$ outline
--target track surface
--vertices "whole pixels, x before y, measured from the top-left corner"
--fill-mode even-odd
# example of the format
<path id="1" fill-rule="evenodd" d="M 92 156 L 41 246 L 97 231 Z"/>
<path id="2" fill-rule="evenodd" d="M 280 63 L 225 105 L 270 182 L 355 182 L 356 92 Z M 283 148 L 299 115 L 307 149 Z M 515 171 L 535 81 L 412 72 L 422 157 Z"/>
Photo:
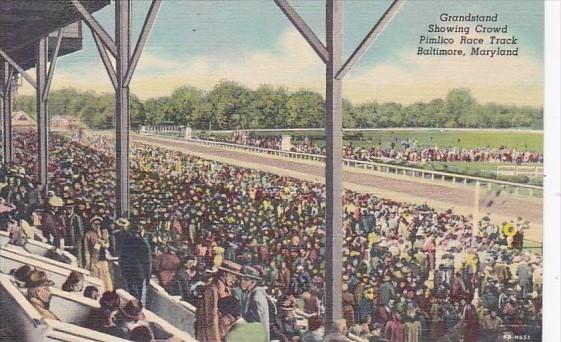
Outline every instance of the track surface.
<path id="1" fill-rule="evenodd" d="M 395 200 L 416 203 L 426 203 L 441 211 L 452 207 L 456 212 L 468 215 L 474 213 L 474 187 L 448 183 L 431 181 L 405 176 L 399 176 L 383 173 L 345 168 L 343 177 L 345 187 L 356 191 L 369 192 Z M 303 161 L 293 159 L 210 146 L 205 146 L 187 142 L 146 136 L 133 136 L 133 141 L 157 145 L 170 149 L 181 151 L 201 157 L 228 163 L 308 180 L 323 182 L 325 169 L 322 163 Z M 496 192 L 487 190 L 482 187 L 480 191 L 479 211 L 481 216 L 490 213 L 496 222 L 521 217 L 530 222 L 532 229 L 526 234 L 526 238 L 538 241 L 542 241 L 543 208 L 541 199 Z"/>

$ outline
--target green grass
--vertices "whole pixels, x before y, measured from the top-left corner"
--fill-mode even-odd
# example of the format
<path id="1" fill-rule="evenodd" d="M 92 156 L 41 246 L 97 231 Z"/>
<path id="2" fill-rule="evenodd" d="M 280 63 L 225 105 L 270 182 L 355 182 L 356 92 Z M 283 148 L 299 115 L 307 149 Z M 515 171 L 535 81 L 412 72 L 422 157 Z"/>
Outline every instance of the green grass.
<path id="1" fill-rule="evenodd" d="M 462 170 L 471 171 L 480 171 L 482 172 L 496 174 L 497 168 L 499 166 L 517 166 L 513 163 L 494 163 L 472 162 L 446 162 L 441 164 L 446 164 L 449 168 L 454 168 Z M 525 166 L 542 166 L 540 165 L 529 165 L 522 165 Z"/>
<path id="2" fill-rule="evenodd" d="M 355 142 L 360 145 L 367 147 L 373 144 L 381 144 L 385 145 L 393 142 L 398 143 L 405 139 L 416 140 L 420 146 L 438 146 L 442 148 L 454 147 L 461 148 L 468 148 L 487 147 L 498 148 L 504 146 L 520 150 L 543 151 L 543 134 L 511 132 L 462 132 L 420 131 L 416 132 L 410 131 L 375 131 L 373 132 L 363 132 L 361 137 L 354 132 L 354 137 L 349 133 L 346 134 L 345 140 Z"/>
<path id="3" fill-rule="evenodd" d="M 420 146 L 436 145 L 442 148 L 452 147 L 465 148 L 487 147 L 498 148 L 504 146 L 521 150 L 526 150 L 543 152 L 543 131 L 529 132 L 521 132 L 471 131 L 443 131 L 436 129 L 428 131 L 402 130 L 395 130 L 351 132 L 345 132 L 344 137 L 345 142 L 352 142 L 359 146 L 367 147 L 378 144 L 386 145 L 397 141 L 397 143 L 405 139 L 417 140 Z M 292 136 L 295 141 L 301 140 L 303 136 L 308 136 L 322 146 L 324 143 L 324 133 L 321 131 L 279 131 L 275 132 L 260 132 L 256 134 L 263 136 L 287 134 Z"/>

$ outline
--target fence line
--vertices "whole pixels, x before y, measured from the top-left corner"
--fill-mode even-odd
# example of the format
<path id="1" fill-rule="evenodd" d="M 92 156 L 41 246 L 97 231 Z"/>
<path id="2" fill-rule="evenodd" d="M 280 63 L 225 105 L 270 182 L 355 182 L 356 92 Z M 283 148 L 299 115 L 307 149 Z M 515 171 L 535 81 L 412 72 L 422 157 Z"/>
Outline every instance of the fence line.
<path id="1" fill-rule="evenodd" d="M 442 128 L 420 127 L 417 128 L 413 127 L 391 127 L 387 128 L 343 128 L 343 132 L 358 132 L 365 131 L 363 132 L 376 131 L 430 131 L 453 132 L 485 132 L 508 133 L 520 133 L 539 134 L 543 134 L 543 130 L 523 129 L 513 129 L 505 128 L 507 129 L 493 128 Z M 273 128 L 269 129 L 247 129 L 225 130 L 212 130 L 208 131 L 204 130 L 196 130 L 201 131 L 214 134 L 216 133 L 221 134 L 232 133 L 236 131 L 253 132 L 292 132 L 296 131 L 319 132 L 324 132 L 325 128 Z"/>
<path id="2" fill-rule="evenodd" d="M 543 166 L 534 166 L 517 165 L 513 166 L 497 166 L 496 175 L 511 175 L 515 176 L 520 175 L 528 175 L 536 177 L 543 177 Z"/>
<path id="3" fill-rule="evenodd" d="M 479 182 L 481 185 L 485 185 L 489 188 L 495 186 L 512 189 L 515 194 L 522 194 L 521 189 L 525 190 L 531 197 L 535 194 L 539 194 L 543 191 L 543 187 L 535 185 L 516 183 L 479 177 L 422 169 L 380 162 L 361 161 L 349 159 L 343 159 L 343 165 L 353 167 L 405 176 L 417 177 L 433 181 L 446 181 L 454 183 L 467 185 Z M 264 153 L 297 159 L 322 162 L 325 161 L 325 156 L 321 155 L 297 152 L 286 151 L 222 142 L 197 139 L 190 139 L 189 142 L 204 145 L 213 146 L 217 146 L 253 152 Z"/>

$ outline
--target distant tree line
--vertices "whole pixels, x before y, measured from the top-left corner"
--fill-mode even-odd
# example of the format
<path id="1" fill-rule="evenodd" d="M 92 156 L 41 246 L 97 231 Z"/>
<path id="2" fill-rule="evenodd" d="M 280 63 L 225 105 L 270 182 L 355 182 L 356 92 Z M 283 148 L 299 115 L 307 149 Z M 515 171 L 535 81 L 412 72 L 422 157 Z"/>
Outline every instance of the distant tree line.
<path id="1" fill-rule="evenodd" d="M 133 95 L 131 97 L 131 115 L 130 122 L 132 126 L 169 124 L 190 126 L 195 129 L 242 129 L 265 128 L 315 128 L 324 127 L 324 100 L 321 94 L 307 89 L 289 91 L 285 88 L 263 85 L 254 90 L 232 81 L 221 81 L 209 92 L 190 86 L 179 87 L 169 96 L 148 99 L 144 101 Z M 543 108 L 497 104 L 493 103 L 479 104 L 468 89 L 459 88 L 450 90 L 445 98 L 434 99 L 429 102 L 419 102 L 407 105 L 392 102 L 382 103 L 372 101 L 360 104 L 354 104 L 347 100 L 343 101 L 343 119 L 345 128 L 424 127 L 462 128 L 530 128 L 541 129 L 543 125 Z M 81 91 L 71 88 L 51 92 L 49 103 L 49 113 L 53 116 L 59 114 L 65 114 L 78 117 L 91 128 L 107 128 L 113 126 L 114 100 L 113 94 L 100 94 L 90 91 Z M 15 110 L 22 110 L 33 116 L 35 112 L 35 96 L 17 96 Z"/>

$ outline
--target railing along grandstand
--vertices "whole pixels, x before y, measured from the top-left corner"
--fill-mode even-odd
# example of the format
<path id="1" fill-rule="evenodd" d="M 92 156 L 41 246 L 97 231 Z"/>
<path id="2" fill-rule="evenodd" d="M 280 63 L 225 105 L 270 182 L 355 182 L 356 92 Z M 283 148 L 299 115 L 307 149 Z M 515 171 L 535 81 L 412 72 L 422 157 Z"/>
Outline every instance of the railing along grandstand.
<path id="1" fill-rule="evenodd" d="M 371 162 L 348 159 L 343 159 L 344 166 L 352 167 L 392 174 L 421 178 L 430 181 L 447 181 L 455 184 L 472 185 L 476 185 L 477 183 L 490 189 L 495 188 L 499 188 L 511 191 L 516 194 L 535 196 L 541 196 L 543 190 L 542 186 L 518 183 L 471 176 L 430 170 L 424 170 L 416 168 L 380 162 Z M 198 139 L 190 139 L 189 142 L 210 146 L 218 146 L 228 148 L 260 153 L 265 153 L 279 156 L 311 161 L 321 162 L 325 162 L 325 156 L 321 155 L 278 150 L 230 143 Z"/>

